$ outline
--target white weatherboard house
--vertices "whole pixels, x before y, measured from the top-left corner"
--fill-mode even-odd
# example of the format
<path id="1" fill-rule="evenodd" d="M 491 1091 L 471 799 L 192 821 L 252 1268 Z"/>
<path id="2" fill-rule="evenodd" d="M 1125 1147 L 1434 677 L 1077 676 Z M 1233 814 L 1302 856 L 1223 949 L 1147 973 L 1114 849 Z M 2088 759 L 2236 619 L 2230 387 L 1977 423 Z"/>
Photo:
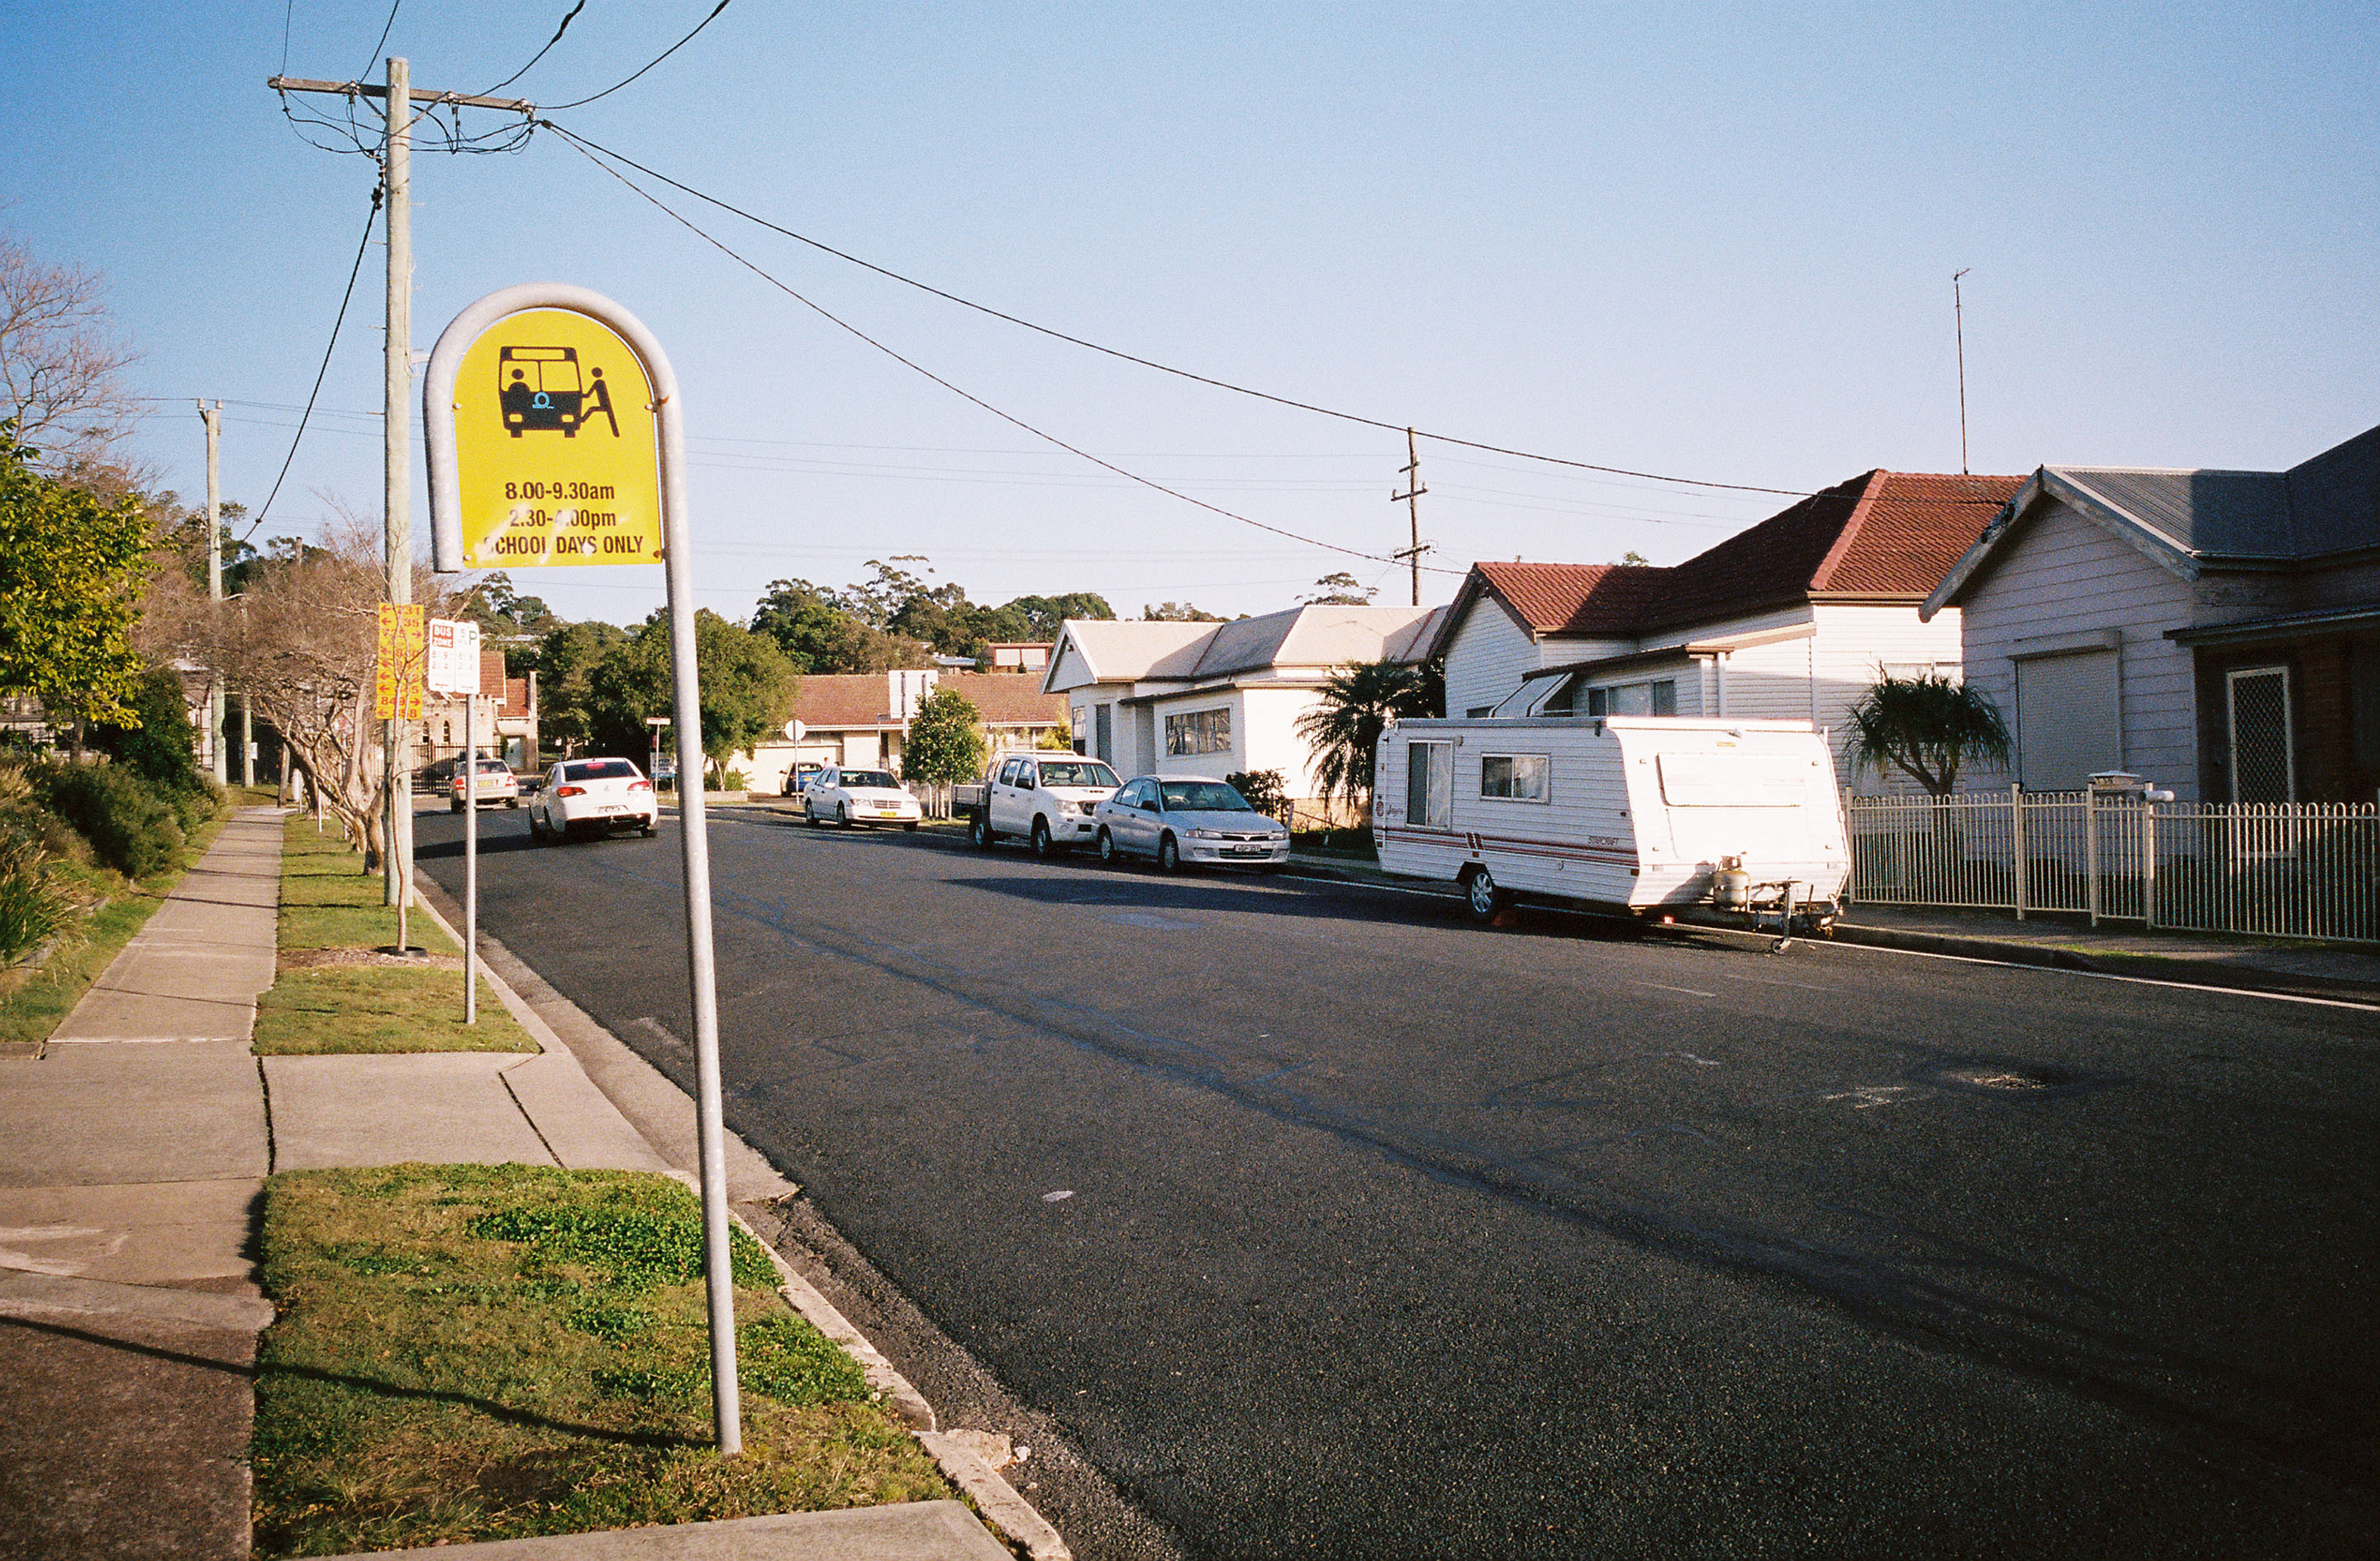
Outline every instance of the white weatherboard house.
<path id="1" fill-rule="evenodd" d="M 1958 674 L 1962 652 L 1955 620 L 1920 618 L 1925 597 L 2023 478 L 1876 472 L 1827 489 L 1676 566 L 1476 563 L 1439 626 L 1431 649 L 1445 658 L 1448 717 L 1656 715 L 1803 720 L 1830 732 L 1838 773 L 1850 782 L 1848 708 L 1882 675 Z M 1863 789 L 1898 785 L 1868 774 L 1858 779 Z"/>
<path id="2" fill-rule="evenodd" d="M 1063 624 L 1041 687 L 1067 699 L 1075 748 L 1108 761 L 1126 776 L 1145 773 L 1221 776 L 1239 771 L 1281 770 L 1291 800 L 1318 798 L 1310 748 L 1296 730 L 1296 720 L 1316 706 L 1320 686 L 1335 672 L 1361 662 L 1420 660 L 1442 609 L 1407 607 L 1307 606 L 1222 623 L 1069 620 Z"/>
<path id="3" fill-rule="evenodd" d="M 1960 612 L 1967 676 L 1999 702 L 2016 739 L 2016 775 L 1974 775 L 1975 787 L 2016 781 L 2031 791 L 2076 791 L 2094 771 L 2131 770 L 2188 800 L 2211 803 L 2373 802 L 2380 784 L 2380 429 L 2374 429 L 2285 472 L 2042 466 L 1933 591 L 1926 607 L 1938 619 Z"/>

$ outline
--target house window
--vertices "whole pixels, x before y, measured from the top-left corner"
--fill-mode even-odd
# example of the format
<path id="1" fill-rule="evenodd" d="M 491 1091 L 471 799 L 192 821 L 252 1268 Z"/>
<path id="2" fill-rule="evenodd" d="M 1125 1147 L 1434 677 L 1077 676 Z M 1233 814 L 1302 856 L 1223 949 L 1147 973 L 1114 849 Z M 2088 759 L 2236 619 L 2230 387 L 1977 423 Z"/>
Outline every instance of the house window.
<path id="1" fill-rule="evenodd" d="M 1962 665 L 1955 661 L 1904 661 L 1880 663 L 1879 671 L 1883 678 L 1897 681 L 1913 681 L 1924 678 L 1939 678 L 1956 685 L 1962 681 Z"/>
<path id="2" fill-rule="evenodd" d="M 1543 803 L 1548 800 L 1549 756 L 1542 755 L 1483 756 L 1480 793 L 1483 797 Z"/>
<path id="3" fill-rule="evenodd" d="M 1166 750 L 1170 757 L 1232 752 L 1232 710 L 1227 707 L 1176 715 L 1169 714 L 1165 719 Z"/>
<path id="4" fill-rule="evenodd" d="M 2289 803 L 2294 797 L 2294 769 L 2289 671 L 2285 666 L 2237 670 L 2227 673 L 2232 799 L 2237 804 Z"/>
<path id="5" fill-rule="evenodd" d="M 1100 760 L 1112 765 L 1114 761 L 1112 722 L 1112 705 L 1101 703 L 1094 707 L 1094 752 Z"/>
<path id="6" fill-rule="evenodd" d="M 1406 821 L 1411 826 L 1443 829 L 1451 827 L 1451 744 L 1415 742 L 1408 746 Z"/>
<path id="7" fill-rule="evenodd" d="M 2353 763 L 2361 768 L 2380 769 L 2380 641 L 2355 644 L 2350 650 L 2348 674 L 2350 744 Z"/>
<path id="8" fill-rule="evenodd" d="M 1677 685 L 1674 678 L 1586 689 L 1585 694 L 1585 712 L 1589 717 L 1623 716 L 1644 716 L 1674 717 L 1677 713 Z"/>
<path id="9" fill-rule="evenodd" d="M 2121 768 L 2122 757 L 2118 654 L 2113 651 L 2101 650 L 2017 661 L 2017 717 L 2020 781 L 2026 791 L 2069 792 L 2084 790 L 2091 773 Z"/>

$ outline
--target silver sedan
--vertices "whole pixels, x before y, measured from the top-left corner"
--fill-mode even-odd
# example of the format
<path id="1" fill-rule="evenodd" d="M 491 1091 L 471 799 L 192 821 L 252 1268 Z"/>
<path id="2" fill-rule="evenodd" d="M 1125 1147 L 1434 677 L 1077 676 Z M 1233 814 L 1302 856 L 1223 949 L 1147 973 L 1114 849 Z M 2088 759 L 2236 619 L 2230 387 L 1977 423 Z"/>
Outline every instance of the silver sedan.
<path id="1" fill-rule="evenodd" d="M 1256 812 L 1237 791 L 1223 780 L 1207 778 L 1143 776 L 1131 780 L 1095 807 L 1096 848 L 1101 860 L 1111 864 L 1130 855 L 1150 858 L 1165 873 L 1177 872 L 1185 865 L 1249 867 L 1270 873 L 1288 864 L 1290 851 L 1289 830 L 1281 823 Z"/>

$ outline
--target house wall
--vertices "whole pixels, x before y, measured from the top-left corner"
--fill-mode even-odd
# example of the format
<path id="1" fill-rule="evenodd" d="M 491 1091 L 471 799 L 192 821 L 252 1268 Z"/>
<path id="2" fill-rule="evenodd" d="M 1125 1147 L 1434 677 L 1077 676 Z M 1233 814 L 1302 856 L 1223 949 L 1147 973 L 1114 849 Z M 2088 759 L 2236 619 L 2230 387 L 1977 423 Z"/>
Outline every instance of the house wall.
<path id="1" fill-rule="evenodd" d="M 1497 704 L 1516 688 L 1528 672 L 1550 663 L 1541 646 L 1491 597 L 1482 596 L 1475 604 L 1451 643 L 1446 657 L 1447 715 L 1459 718 L 1471 708 Z"/>
<path id="2" fill-rule="evenodd" d="M 2000 562 L 1969 593 L 1961 608 L 1962 659 L 1967 681 L 1992 696 L 2015 732 L 2020 728 L 2015 656 L 2022 641 L 2107 630 L 2118 631 L 2120 763 L 2187 800 L 2198 800 L 2200 781 L 2194 724 L 2194 677 L 2190 652 L 2162 637 L 2193 620 L 2192 594 L 2187 583 L 2071 507 L 2052 502 L 2001 554 Z M 1996 770 L 1964 776 L 1961 789 L 1985 790 L 2007 786 L 2014 776 Z"/>
<path id="3" fill-rule="evenodd" d="M 2198 647 L 2193 658 L 2199 729 L 2204 734 L 2199 777 L 2204 798 L 2216 803 L 2232 800 L 2228 672 L 2278 665 L 2288 667 L 2296 801 L 2371 804 L 2380 795 L 2380 634 L 2314 635 L 2248 645 Z"/>
<path id="4" fill-rule="evenodd" d="M 1814 606 L 1814 638 L 1805 644 L 1813 693 L 1809 718 L 1828 734 L 1839 782 L 1866 795 L 1918 792 L 1918 783 L 1897 771 L 1879 777 L 1872 771 L 1854 776 L 1850 760 L 1854 739 L 1849 712 L 1888 668 L 1896 676 L 1926 666 L 1947 672 L 1961 667 L 1964 651 L 1960 611 L 1947 608 L 1928 623 L 1920 621 L 1915 606 L 1862 606 L 1818 603 Z"/>

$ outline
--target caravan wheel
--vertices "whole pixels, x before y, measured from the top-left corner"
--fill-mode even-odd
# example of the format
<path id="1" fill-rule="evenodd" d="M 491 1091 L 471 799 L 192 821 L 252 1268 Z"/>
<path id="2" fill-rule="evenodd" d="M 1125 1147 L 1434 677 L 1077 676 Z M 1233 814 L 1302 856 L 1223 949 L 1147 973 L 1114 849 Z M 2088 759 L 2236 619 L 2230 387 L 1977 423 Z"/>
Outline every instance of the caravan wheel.
<path id="1" fill-rule="evenodd" d="M 1512 894 L 1497 884 L 1488 869 L 1483 865 L 1474 868 L 1465 884 L 1466 908 L 1472 919 L 1483 925 L 1493 924 L 1512 903 Z"/>

